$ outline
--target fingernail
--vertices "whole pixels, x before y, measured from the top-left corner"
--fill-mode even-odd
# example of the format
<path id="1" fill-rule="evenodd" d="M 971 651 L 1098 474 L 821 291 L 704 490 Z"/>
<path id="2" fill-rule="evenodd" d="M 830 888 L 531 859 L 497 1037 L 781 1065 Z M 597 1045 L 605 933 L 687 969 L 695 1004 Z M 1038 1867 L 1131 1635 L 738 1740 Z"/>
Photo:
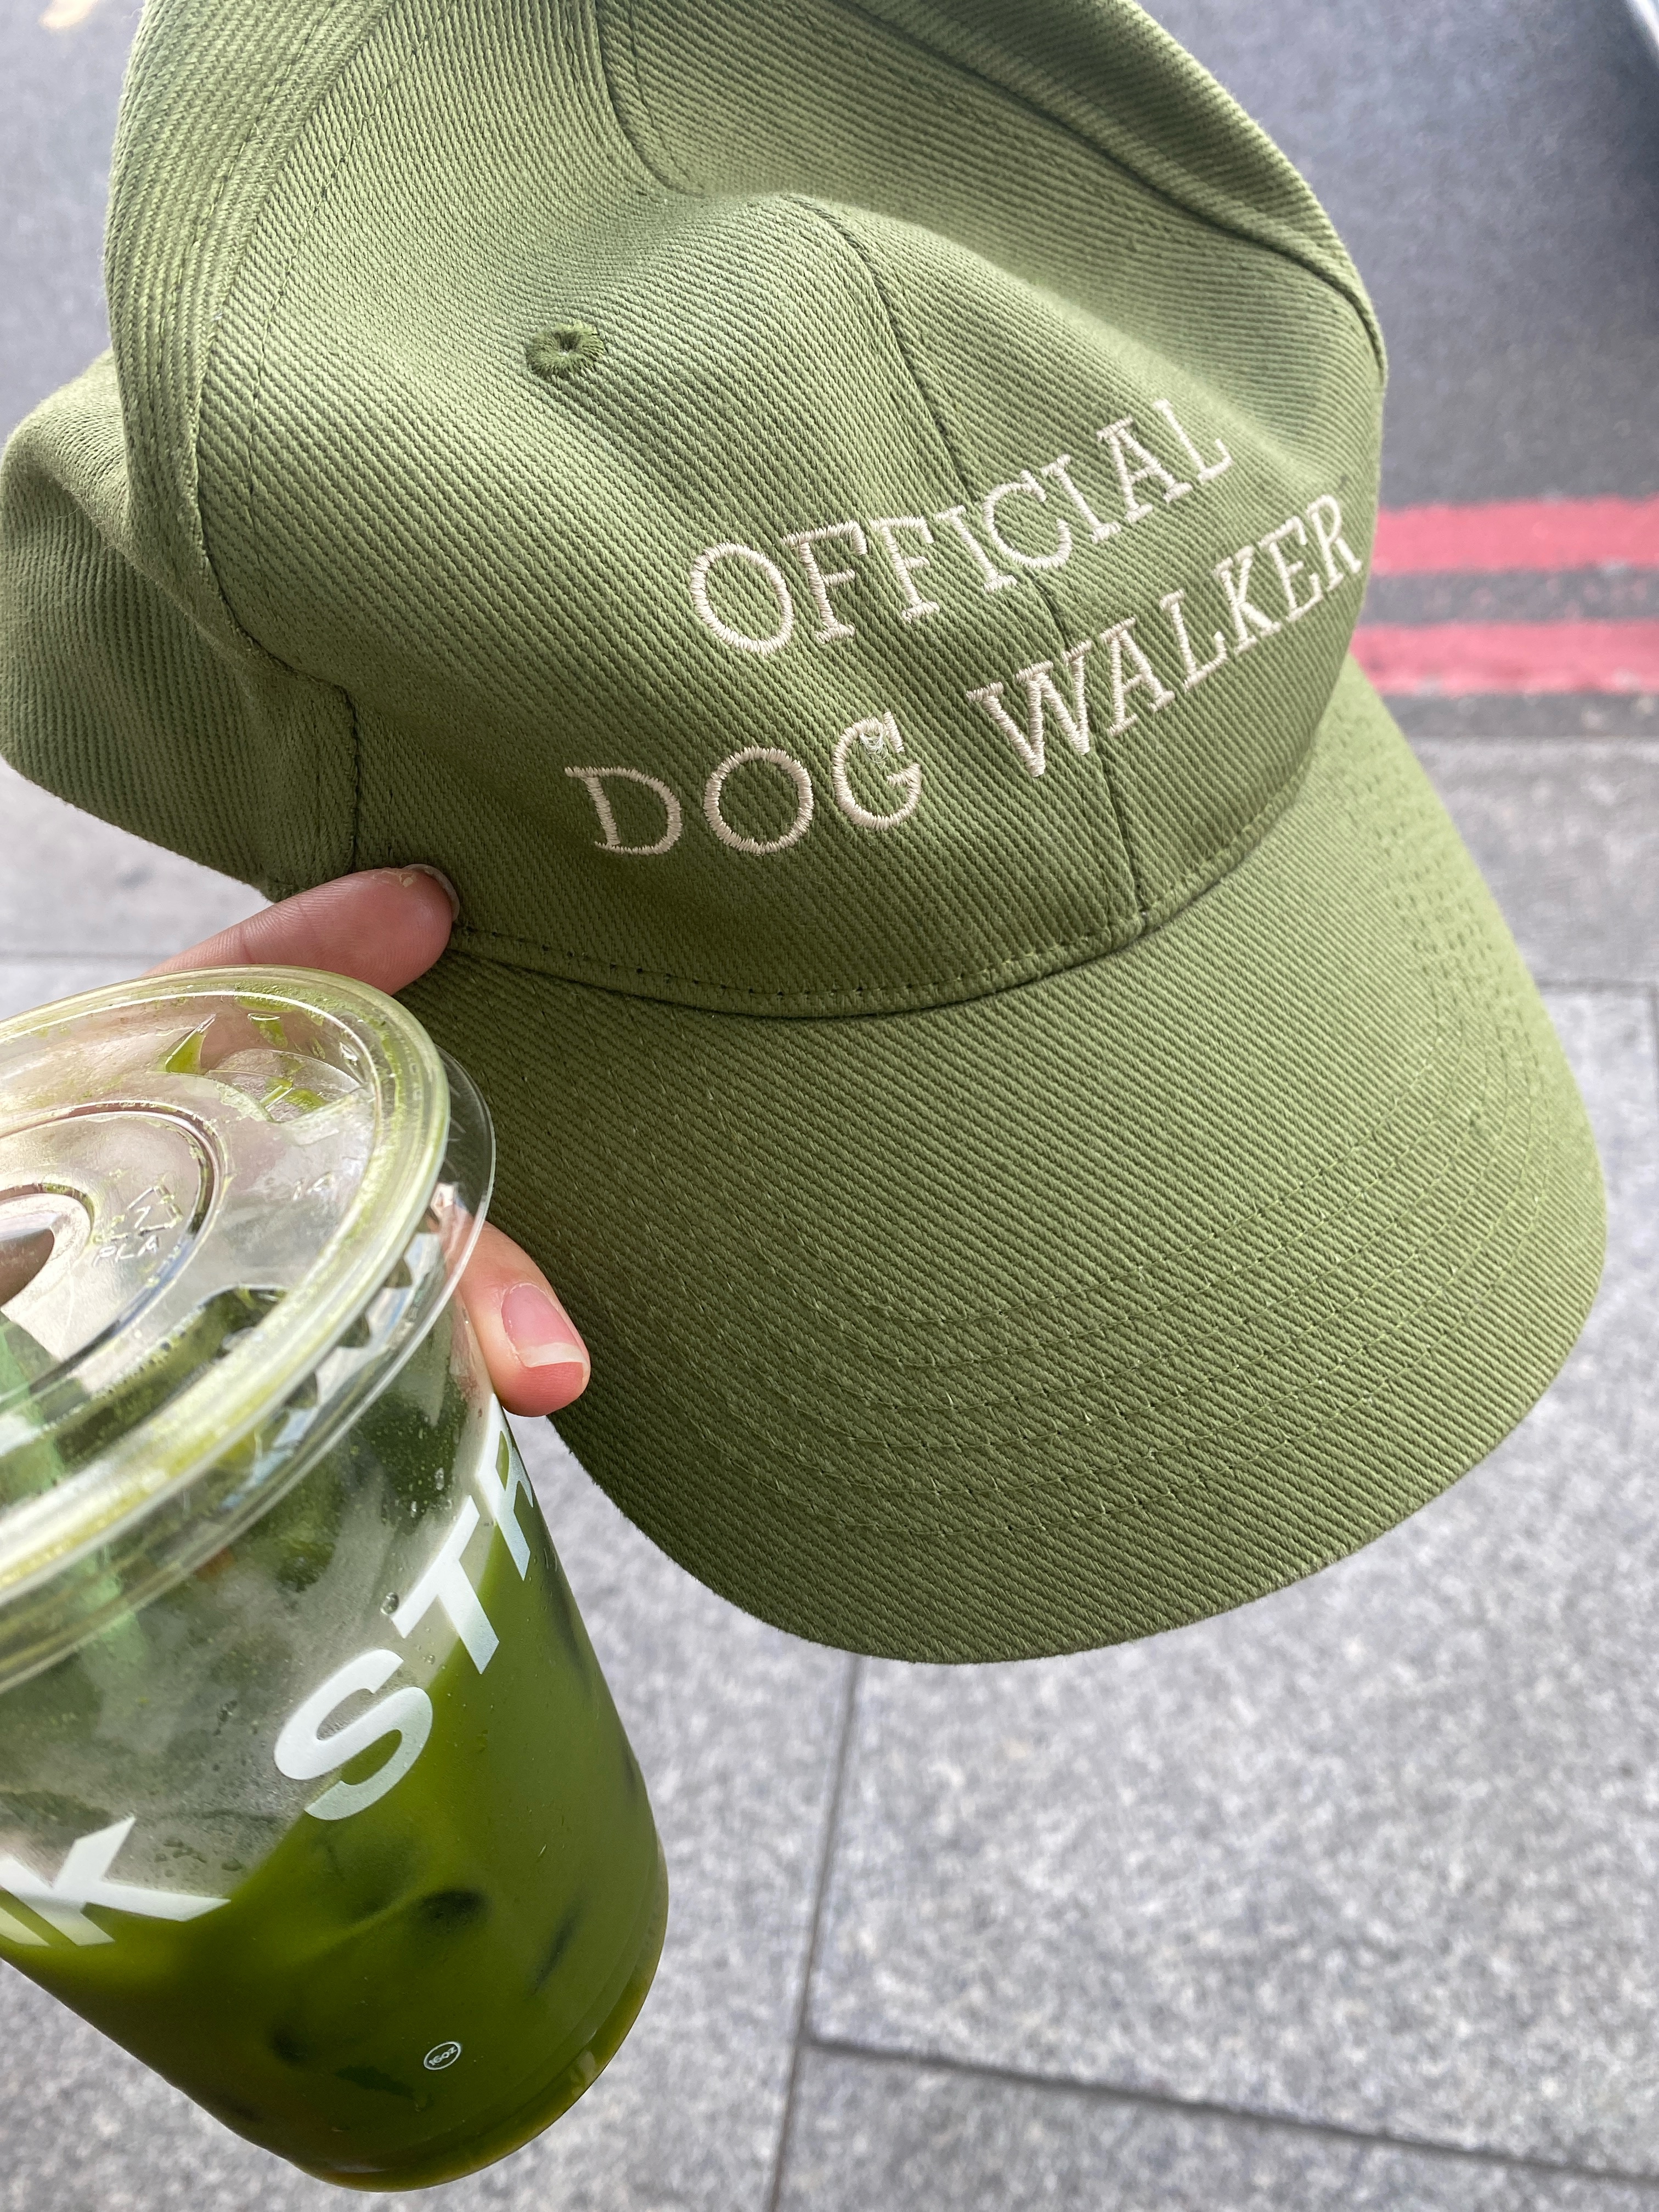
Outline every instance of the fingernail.
<path id="1" fill-rule="evenodd" d="M 411 872 L 430 877 L 441 887 L 450 904 L 453 921 L 459 921 L 461 907 L 460 896 L 449 878 L 435 866 L 426 863 L 408 863 L 401 872 L 406 875 Z"/>
<path id="2" fill-rule="evenodd" d="M 532 1284 L 520 1283 L 509 1289 L 502 1299 L 501 1311 L 503 1326 L 522 1365 L 532 1370 L 567 1364 L 586 1371 L 588 1355 L 565 1315 L 548 1295 Z"/>

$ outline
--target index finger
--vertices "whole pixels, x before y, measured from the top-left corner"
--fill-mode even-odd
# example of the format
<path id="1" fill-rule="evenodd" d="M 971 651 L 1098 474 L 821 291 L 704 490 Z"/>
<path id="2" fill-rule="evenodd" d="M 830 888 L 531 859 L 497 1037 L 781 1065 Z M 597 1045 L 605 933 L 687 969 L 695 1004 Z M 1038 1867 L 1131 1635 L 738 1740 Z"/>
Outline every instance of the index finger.
<path id="1" fill-rule="evenodd" d="M 149 972 L 157 974 L 204 967 L 264 964 L 308 967 L 351 977 L 392 994 L 402 988 L 431 967 L 445 948 L 459 905 L 451 885 L 434 869 L 415 863 L 401 868 L 372 870 L 335 879 L 260 910 L 159 964 Z"/>

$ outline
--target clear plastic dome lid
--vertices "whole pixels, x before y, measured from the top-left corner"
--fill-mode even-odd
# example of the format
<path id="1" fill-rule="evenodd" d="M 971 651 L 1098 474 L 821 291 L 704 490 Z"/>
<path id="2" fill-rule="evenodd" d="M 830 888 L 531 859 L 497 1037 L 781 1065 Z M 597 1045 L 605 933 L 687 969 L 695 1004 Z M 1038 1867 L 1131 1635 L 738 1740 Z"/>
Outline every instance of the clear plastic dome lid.
<path id="1" fill-rule="evenodd" d="M 489 1195 L 494 1144 L 478 1094 L 405 1010 L 370 987 L 308 971 L 245 968 L 156 976 L 89 994 L 0 1024 L 0 1678 L 88 1631 L 88 1618 L 198 1564 L 289 1485 L 418 1343 L 468 1256 Z"/>

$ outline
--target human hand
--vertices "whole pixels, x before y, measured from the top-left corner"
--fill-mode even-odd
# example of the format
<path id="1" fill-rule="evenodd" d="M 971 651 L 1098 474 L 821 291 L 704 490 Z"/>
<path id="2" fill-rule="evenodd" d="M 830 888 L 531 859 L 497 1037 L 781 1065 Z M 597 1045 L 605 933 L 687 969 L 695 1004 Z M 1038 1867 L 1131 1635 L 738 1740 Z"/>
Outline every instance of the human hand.
<path id="1" fill-rule="evenodd" d="M 448 884 L 433 870 L 411 866 L 362 872 L 324 884 L 266 908 L 159 964 L 155 973 L 208 967 L 270 964 L 311 968 L 343 975 L 393 994 L 426 971 L 444 951 L 458 910 Z M 486 1222 L 457 1291 L 477 1333 L 496 1395 L 509 1412 L 544 1416 L 573 1402 L 587 1384 L 590 1360 L 580 1337 L 535 1263 L 501 1232 Z"/>

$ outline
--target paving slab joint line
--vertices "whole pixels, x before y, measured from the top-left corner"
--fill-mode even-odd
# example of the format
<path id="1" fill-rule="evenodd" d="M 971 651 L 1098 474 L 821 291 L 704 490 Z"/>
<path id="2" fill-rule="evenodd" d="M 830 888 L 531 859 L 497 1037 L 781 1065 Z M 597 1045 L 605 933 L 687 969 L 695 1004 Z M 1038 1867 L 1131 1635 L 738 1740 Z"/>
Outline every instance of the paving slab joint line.
<path id="1" fill-rule="evenodd" d="M 1516 2172 L 1620 2185 L 1659 2198 L 1659 2175 L 1609 2167 L 1583 2166 L 1491 2148 L 1469 2146 L 1346 2126 L 1340 2123 L 1260 2112 L 1213 2101 L 1189 2100 L 1067 2075 L 1034 2072 L 957 2057 L 866 2045 L 850 2039 L 806 2033 L 805 2047 L 823 2056 L 859 2057 L 918 2071 L 939 2072 L 1023 2089 L 1084 2096 L 1096 2101 L 1194 2118 L 1220 2120 L 1265 2132 L 1287 2131 L 1314 2138 L 1480 2165 Z"/>
<path id="2" fill-rule="evenodd" d="M 1638 975 L 1622 979 L 1601 977 L 1567 978 L 1534 975 L 1534 981 L 1540 992 L 1603 996 L 1647 997 L 1655 988 L 1648 977 Z"/>
<path id="3" fill-rule="evenodd" d="M 1407 729 L 1406 745 L 1466 745 L 1474 753 L 1484 745 L 1561 745 L 1572 752 L 1583 752 L 1586 745 L 1642 745 L 1649 750 L 1659 744 L 1659 730 L 1418 730 L 1415 737 Z M 1608 692 L 1608 699 L 1621 699 L 1626 692 Z M 1399 703 L 1385 698 L 1385 707 Z"/>
<path id="4" fill-rule="evenodd" d="M 860 1657 L 848 1660 L 843 1689 L 830 1794 L 819 1856 L 810 1929 L 793 2030 L 789 2070 L 779 2126 L 774 2165 L 766 2201 L 767 2212 L 779 2212 L 786 2173 L 804 2055 L 811 2042 L 808 2021 L 838 1836 L 862 1664 Z"/>

